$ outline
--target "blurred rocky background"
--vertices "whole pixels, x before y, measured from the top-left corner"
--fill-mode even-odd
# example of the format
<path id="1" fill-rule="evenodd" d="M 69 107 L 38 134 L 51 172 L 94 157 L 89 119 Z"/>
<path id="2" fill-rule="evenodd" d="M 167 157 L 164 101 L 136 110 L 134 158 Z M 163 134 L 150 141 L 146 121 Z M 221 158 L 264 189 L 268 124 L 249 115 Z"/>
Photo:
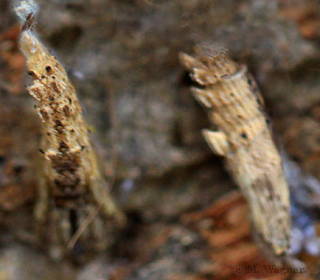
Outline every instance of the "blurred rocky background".
<path id="1" fill-rule="evenodd" d="M 250 264 L 264 257 L 251 239 L 248 228 L 248 211 L 238 200 L 225 196 L 224 206 L 216 214 L 192 216 L 193 212 L 201 211 L 236 187 L 224 170 L 221 159 L 213 155 L 202 138 L 200 130 L 209 126 L 206 114 L 190 94 L 191 79 L 179 64 L 178 55 L 181 51 L 191 54 L 195 44 L 201 44 L 213 51 L 225 48 L 236 61 L 246 64 L 259 84 L 278 138 L 293 159 L 307 172 L 320 179 L 320 22 L 320 5 L 318 1 L 306 0 L 127 0 L 38 0 L 40 7 L 36 27 L 40 38 L 66 67 L 78 93 L 106 178 L 114 182 L 111 192 L 129 217 L 129 225 L 111 250 L 93 258 L 89 263 L 77 267 L 71 260 L 55 263 L 47 255 L 45 244 L 38 244 L 32 230 L 32 210 L 36 195 L 36 160 L 39 153 L 40 122 L 33 107 L 34 102 L 23 86 L 32 82 L 25 75 L 24 58 L 19 51 L 17 42 L 20 26 L 12 10 L 20 1 L 1 0 L 0 5 L 0 248 L 0 280 L 49 279 L 133 279 L 249 279 L 255 275 L 237 273 L 234 266 L 239 263 Z M 276 275 L 271 279 L 307 279 L 302 275 Z M 315 277 L 318 268 L 315 264 L 310 277 Z M 234 259 L 225 259 L 229 255 L 234 255 Z M 241 216 L 235 216 L 239 209 Z M 238 220 L 243 222 L 239 228 Z"/>

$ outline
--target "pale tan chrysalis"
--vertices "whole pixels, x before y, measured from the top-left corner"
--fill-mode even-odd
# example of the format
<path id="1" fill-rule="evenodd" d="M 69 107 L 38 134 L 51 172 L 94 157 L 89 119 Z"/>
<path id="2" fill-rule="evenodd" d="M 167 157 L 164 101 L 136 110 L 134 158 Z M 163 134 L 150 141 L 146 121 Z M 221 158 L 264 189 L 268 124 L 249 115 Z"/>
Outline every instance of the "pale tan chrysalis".
<path id="1" fill-rule="evenodd" d="M 64 68 L 48 51 L 45 47 L 35 36 L 32 30 L 33 10 L 36 6 L 34 0 L 23 1 L 21 6 L 15 10 L 24 22 L 20 40 L 20 46 L 27 60 L 28 73 L 33 80 L 33 85 L 28 87 L 28 91 L 38 102 L 36 109 L 42 121 L 43 132 L 41 149 L 42 153 L 41 173 L 39 187 L 39 194 L 35 209 L 35 217 L 38 224 L 47 226 L 47 236 L 53 236 L 60 243 L 67 244 L 72 236 L 92 210 L 99 209 L 100 213 L 93 220 L 83 234 L 89 242 L 94 243 L 96 238 L 99 244 L 92 244 L 93 248 L 101 246 L 109 238 L 105 236 L 107 232 L 105 228 L 103 218 L 114 218 L 117 223 L 123 224 L 125 219 L 122 213 L 115 204 L 108 191 L 107 185 L 99 170 L 97 159 L 89 138 L 87 128 L 82 115 L 82 110 L 77 97 L 75 89 L 71 83 Z M 56 233 L 55 228 L 60 228 L 60 232 Z"/>
<path id="2" fill-rule="evenodd" d="M 217 154 L 225 157 L 226 166 L 232 176 L 243 192 L 251 209 L 254 225 L 264 241 L 271 245 L 276 255 L 286 254 L 290 244 L 290 229 L 291 225 L 289 191 L 288 185 L 283 171 L 281 158 L 272 138 L 266 117 L 262 110 L 262 100 L 254 81 L 247 73 L 246 66 L 240 66 L 229 58 L 223 53 L 213 56 L 208 55 L 198 50 L 195 57 L 184 54 L 180 55 L 181 64 L 191 73 L 191 78 L 201 86 L 192 88 L 195 98 L 208 109 L 210 121 L 217 127 L 217 131 L 204 130 L 203 135 L 213 151 Z"/>

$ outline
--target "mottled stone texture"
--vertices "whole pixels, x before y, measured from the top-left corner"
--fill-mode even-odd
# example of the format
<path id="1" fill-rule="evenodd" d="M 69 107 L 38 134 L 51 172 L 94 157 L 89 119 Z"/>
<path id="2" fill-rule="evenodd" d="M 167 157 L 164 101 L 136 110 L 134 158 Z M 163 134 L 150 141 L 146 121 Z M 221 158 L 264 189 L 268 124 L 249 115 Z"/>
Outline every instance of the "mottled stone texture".
<path id="1" fill-rule="evenodd" d="M 219 196 L 234 187 L 224 172 L 219 158 L 213 156 L 200 134 L 201 129 L 209 126 L 206 115 L 191 95 L 188 87 L 193 83 L 178 62 L 178 55 L 181 51 L 191 54 L 194 45 L 200 43 L 213 52 L 224 46 L 236 62 L 246 64 L 258 82 L 278 134 L 291 155 L 308 171 L 319 178 L 320 156 L 319 142 L 320 62 L 319 40 L 320 20 L 318 1 L 304 0 L 287 1 L 237 0 L 212 1 L 180 0 L 39 0 L 40 8 L 36 28 L 41 39 L 66 67 L 78 91 L 85 115 L 106 175 L 115 177 L 114 193 L 124 209 L 135 222 L 176 221 L 181 213 L 207 206 Z M 14 87 L 18 84 L 30 84 L 30 80 L 17 79 L 20 65 L 17 49 L 14 36 L 2 37 L 17 21 L 11 10 L 11 5 L 17 5 L 19 0 L 0 2 L 0 192 L 0 208 L 8 212 L 15 211 L 15 219 L 19 220 L 19 213 L 31 217 L 36 182 L 34 161 L 38 154 L 39 132 L 40 123 L 33 108 L 33 102 L 25 90 Z M 16 234 L 32 241 L 31 232 L 25 237 L 26 224 L 17 222 L 13 227 L 6 214 L 2 218 L 4 227 L 10 232 L 10 241 Z"/>

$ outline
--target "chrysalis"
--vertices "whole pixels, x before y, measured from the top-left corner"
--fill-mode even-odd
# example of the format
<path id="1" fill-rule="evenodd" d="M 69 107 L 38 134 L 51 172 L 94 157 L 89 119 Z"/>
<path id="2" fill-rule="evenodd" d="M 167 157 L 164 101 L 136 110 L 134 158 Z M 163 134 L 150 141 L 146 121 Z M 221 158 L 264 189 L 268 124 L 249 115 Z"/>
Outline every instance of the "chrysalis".
<path id="1" fill-rule="evenodd" d="M 24 22 L 20 40 L 20 46 L 27 60 L 28 74 L 33 80 L 33 84 L 27 88 L 29 92 L 38 102 L 36 108 L 39 116 L 42 121 L 42 131 L 41 164 L 39 168 L 40 177 L 39 182 L 39 194 L 35 209 L 35 218 L 38 226 L 50 242 L 62 245 L 66 248 L 69 241 L 90 214 L 96 211 L 96 215 L 92 215 L 92 220 L 81 235 L 82 245 L 90 244 L 95 249 L 104 249 L 110 238 L 106 229 L 106 218 L 112 218 L 119 224 L 123 224 L 125 219 L 122 213 L 115 204 L 108 191 L 107 185 L 99 170 L 97 159 L 89 138 L 87 128 L 82 115 L 82 110 L 77 97 L 75 89 L 71 83 L 63 66 L 52 56 L 41 42 L 37 39 L 32 30 L 32 23 L 36 6 L 34 0 L 23 1 L 21 6 L 15 10 Z"/>
<path id="2" fill-rule="evenodd" d="M 272 135 L 268 126 L 269 122 L 263 110 L 263 101 L 254 80 L 248 74 L 245 66 L 240 66 L 229 58 L 223 53 L 218 54 L 214 56 L 206 54 L 198 50 L 195 57 L 184 54 L 180 55 L 181 64 L 191 73 L 192 79 L 200 85 L 191 89 L 198 101 L 208 109 L 210 121 L 217 129 L 216 131 L 204 130 L 203 135 L 213 151 L 217 154 L 225 157 L 226 166 L 235 181 L 241 189 L 247 200 L 251 210 L 254 226 L 263 240 L 270 245 L 276 255 L 286 254 L 290 244 L 290 232 L 291 226 L 289 192 L 288 185 L 283 170 L 281 158 L 272 138 Z"/>

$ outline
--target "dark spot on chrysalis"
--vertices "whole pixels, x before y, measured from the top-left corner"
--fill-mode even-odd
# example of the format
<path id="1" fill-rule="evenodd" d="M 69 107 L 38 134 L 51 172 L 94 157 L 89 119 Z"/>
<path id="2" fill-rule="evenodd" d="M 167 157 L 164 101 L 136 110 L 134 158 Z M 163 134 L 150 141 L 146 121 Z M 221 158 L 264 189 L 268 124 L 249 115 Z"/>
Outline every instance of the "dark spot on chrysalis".
<path id="1" fill-rule="evenodd" d="M 60 148 L 67 148 L 67 144 L 65 142 L 61 141 L 60 144 Z"/>
<path id="2" fill-rule="evenodd" d="M 85 146 L 81 146 L 81 151 L 83 151 L 86 147 Z"/>
<path id="3" fill-rule="evenodd" d="M 229 96 L 234 97 L 234 94 L 232 93 L 229 94 L 231 95 Z"/>
<path id="4" fill-rule="evenodd" d="M 57 78 L 53 75 L 51 78 L 55 80 Z"/>
<path id="5" fill-rule="evenodd" d="M 258 97 L 256 100 L 259 105 L 261 105 L 261 101 Z"/>
<path id="6" fill-rule="evenodd" d="M 45 67 L 45 69 L 49 74 L 52 70 L 51 65 L 50 67 L 49 65 Z"/>
<path id="7" fill-rule="evenodd" d="M 41 149 L 39 149 L 39 152 L 43 154 L 45 154 L 43 150 Z"/>
<path id="8" fill-rule="evenodd" d="M 57 126 L 62 126 L 62 125 L 61 121 L 57 120 L 55 121 L 57 122 L 55 122 Z"/>
<path id="9" fill-rule="evenodd" d="M 268 119 L 265 120 L 267 124 L 270 124 L 272 122 Z"/>
<path id="10" fill-rule="evenodd" d="M 41 79 L 44 79 L 46 77 L 43 75 L 42 74 Z"/>
<path id="11" fill-rule="evenodd" d="M 72 104 L 72 101 L 69 97 L 68 99 L 70 104 Z"/>
<path id="12" fill-rule="evenodd" d="M 250 87 L 251 85 L 252 87 L 252 81 L 250 77 L 247 77 L 247 81 Z"/>
<path id="13" fill-rule="evenodd" d="M 55 124 L 55 130 L 58 134 L 62 134 L 64 129 L 63 130 L 63 126 L 61 122 L 62 121 L 56 120 L 55 122 L 56 126 Z"/>
<path id="14" fill-rule="evenodd" d="M 59 151 L 63 152 L 68 150 L 69 149 L 67 145 L 64 141 L 61 141 L 59 147 Z"/>
<path id="15" fill-rule="evenodd" d="M 48 136 L 52 135 L 48 132 L 47 135 Z"/>
<path id="16" fill-rule="evenodd" d="M 67 106 L 67 105 L 63 107 L 64 114 L 68 117 L 69 117 L 71 116 L 71 112 L 69 106 Z"/>
<path id="17" fill-rule="evenodd" d="M 242 116 L 240 115 L 236 116 L 240 119 L 242 119 Z"/>
<path id="18" fill-rule="evenodd" d="M 52 88 L 56 93 L 60 93 L 61 92 L 58 87 L 57 84 L 57 82 L 56 81 L 52 81 L 50 84 Z"/>
<path id="19" fill-rule="evenodd" d="M 73 128 L 71 131 L 71 133 L 74 133 L 75 132 Z"/>
<path id="20" fill-rule="evenodd" d="M 42 117 L 44 120 L 48 120 L 49 118 L 49 116 L 45 109 L 41 108 L 43 109 L 40 109 L 40 113 Z"/>
<path id="21" fill-rule="evenodd" d="M 278 201 L 281 201 L 281 196 L 278 194 L 276 194 L 275 197 Z"/>
<path id="22" fill-rule="evenodd" d="M 28 75 L 31 77 L 35 77 L 36 76 L 34 72 L 32 71 L 28 71 Z"/>
<path id="23" fill-rule="evenodd" d="M 242 132 L 241 135 L 242 138 L 246 139 L 247 138 L 247 134 L 244 132 Z"/>

